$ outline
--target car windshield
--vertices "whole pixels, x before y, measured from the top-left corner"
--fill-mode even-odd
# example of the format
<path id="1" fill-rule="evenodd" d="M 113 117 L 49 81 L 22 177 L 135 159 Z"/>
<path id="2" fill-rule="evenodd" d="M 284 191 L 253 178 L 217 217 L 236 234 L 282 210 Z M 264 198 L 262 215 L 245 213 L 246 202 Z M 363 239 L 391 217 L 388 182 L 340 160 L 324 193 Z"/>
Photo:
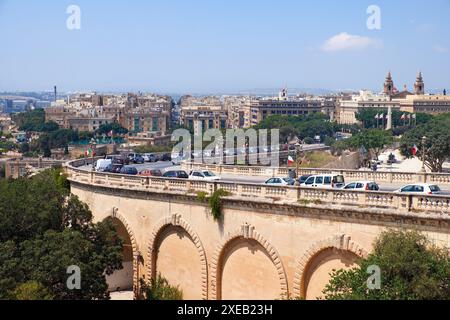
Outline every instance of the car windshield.
<path id="1" fill-rule="evenodd" d="M 204 171 L 203 173 L 205 177 L 215 177 L 215 174 L 209 171 Z"/>
<path id="2" fill-rule="evenodd" d="M 438 187 L 440 186 L 434 185 L 430 186 L 431 193 L 432 192 L 439 192 L 442 190 Z"/>

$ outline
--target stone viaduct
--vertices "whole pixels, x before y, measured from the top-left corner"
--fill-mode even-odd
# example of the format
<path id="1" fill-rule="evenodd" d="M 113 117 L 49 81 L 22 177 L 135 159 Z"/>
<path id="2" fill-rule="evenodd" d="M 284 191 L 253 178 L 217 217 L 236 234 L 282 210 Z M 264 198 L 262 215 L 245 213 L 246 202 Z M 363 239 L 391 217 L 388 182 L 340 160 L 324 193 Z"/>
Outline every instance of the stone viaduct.
<path id="1" fill-rule="evenodd" d="M 149 280 L 160 273 L 172 284 L 180 286 L 185 299 L 265 299 L 300 298 L 313 299 L 320 297 L 333 269 L 351 268 L 359 258 L 367 255 L 372 249 L 374 239 L 383 231 L 389 228 L 418 229 L 439 245 L 450 246 L 450 197 L 428 196 L 409 196 L 378 192 L 369 193 L 347 192 L 336 190 L 301 189 L 294 187 L 271 187 L 248 184 L 212 183 L 94 173 L 77 168 L 83 163 L 75 161 L 65 167 L 71 183 L 72 193 L 88 204 L 98 222 L 111 216 L 117 224 L 119 232 L 125 241 L 123 270 L 117 272 L 109 278 L 110 290 L 139 289 L 139 279 Z M 230 195 L 223 198 L 223 218 L 215 222 L 208 204 L 198 196 L 198 192 L 209 194 L 218 189 L 228 190 Z"/>

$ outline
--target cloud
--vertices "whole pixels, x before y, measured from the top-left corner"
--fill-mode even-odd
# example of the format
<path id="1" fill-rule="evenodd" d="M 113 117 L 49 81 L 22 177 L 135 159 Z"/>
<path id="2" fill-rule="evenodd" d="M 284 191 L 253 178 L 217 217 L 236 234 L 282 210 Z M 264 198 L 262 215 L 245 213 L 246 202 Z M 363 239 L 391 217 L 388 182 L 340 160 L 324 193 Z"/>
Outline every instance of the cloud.
<path id="1" fill-rule="evenodd" d="M 446 47 L 441 45 L 437 45 L 433 47 L 433 51 L 437 52 L 438 53 L 448 53 L 449 51 L 450 50 Z"/>
<path id="2" fill-rule="evenodd" d="M 322 51 L 331 52 L 349 50 L 362 50 L 370 48 L 381 48 L 382 44 L 381 40 L 355 35 L 351 35 L 345 32 L 344 32 L 332 37 L 325 42 L 322 47 Z"/>

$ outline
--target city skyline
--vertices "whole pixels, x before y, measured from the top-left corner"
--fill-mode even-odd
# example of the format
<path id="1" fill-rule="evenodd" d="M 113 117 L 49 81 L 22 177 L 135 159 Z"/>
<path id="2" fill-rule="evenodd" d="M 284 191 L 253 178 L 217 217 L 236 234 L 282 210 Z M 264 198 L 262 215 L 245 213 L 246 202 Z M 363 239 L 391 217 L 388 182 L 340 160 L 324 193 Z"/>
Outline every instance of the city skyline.
<path id="1" fill-rule="evenodd" d="M 386 73 L 391 70 L 397 89 L 402 90 L 405 84 L 411 91 L 417 72 L 422 71 L 428 92 L 438 92 L 450 86 L 450 75 L 441 71 L 450 69 L 449 49 L 450 43 L 446 36 L 450 19 L 450 3 L 440 0 L 433 1 L 433 5 L 414 1 L 407 4 L 384 1 L 360 1 L 342 6 L 331 1 L 320 1 L 313 4 L 290 1 L 250 1 L 244 4 L 236 2 L 209 3 L 203 0 L 187 4 L 177 1 L 165 3 L 134 1 L 135 5 L 117 3 L 77 1 L 81 14 L 81 30 L 68 30 L 66 21 L 70 15 L 65 11 L 73 2 L 65 1 L 57 4 L 47 1 L 37 4 L 3 0 L 0 4 L 0 35 L 4 44 L 0 57 L 0 91 L 45 91 L 57 84 L 60 91 L 85 91 L 114 92 L 137 91 L 171 93 L 250 93 L 267 88 L 275 92 L 275 88 L 310 88 L 314 90 L 350 90 L 368 89 L 380 93 Z M 373 4 L 381 9 L 381 30 L 370 30 L 366 24 L 371 15 L 366 11 Z"/>

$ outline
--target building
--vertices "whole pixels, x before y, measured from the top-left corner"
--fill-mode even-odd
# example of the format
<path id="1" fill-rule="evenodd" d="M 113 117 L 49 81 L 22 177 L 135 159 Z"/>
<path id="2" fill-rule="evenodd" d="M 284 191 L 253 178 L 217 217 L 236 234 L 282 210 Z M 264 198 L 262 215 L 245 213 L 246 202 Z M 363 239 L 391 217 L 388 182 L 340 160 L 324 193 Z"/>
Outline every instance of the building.
<path id="1" fill-rule="evenodd" d="M 68 128 L 76 131 L 91 132 L 98 130 L 101 126 L 109 124 L 113 124 L 117 119 L 114 117 L 106 118 L 108 117 L 83 117 L 77 116 L 75 117 L 69 117 L 66 119 Z"/>
<path id="2" fill-rule="evenodd" d="M 289 97 L 286 89 L 282 89 L 278 98 L 270 98 L 256 99 L 251 102 L 250 109 L 250 126 L 255 126 L 268 117 L 276 115 L 291 116 L 311 115 L 318 113 L 334 113 L 329 110 L 334 110 L 335 105 L 333 101 L 315 97 L 297 97 L 291 98 Z"/>
<path id="3" fill-rule="evenodd" d="M 79 94 L 78 95 L 70 96 L 66 100 L 59 100 L 53 103 L 51 107 L 45 109 L 46 115 L 46 121 L 51 121 L 55 122 L 62 128 L 84 131 L 96 131 L 103 125 L 117 122 L 123 127 L 129 130 L 131 134 L 135 134 L 143 132 L 160 132 L 164 133 L 168 131 L 170 127 L 170 123 L 172 106 L 172 99 L 166 96 L 148 95 L 137 94 L 115 95 Z"/>
<path id="4" fill-rule="evenodd" d="M 151 95 L 133 94 L 127 94 L 127 100 L 123 118 L 119 122 L 122 126 L 129 130 L 130 134 L 145 133 L 155 133 L 159 132 L 165 134 L 170 128 L 172 114 L 173 102 L 172 98 L 168 96 L 161 96 L 150 94 Z"/>
<path id="5" fill-rule="evenodd" d="M 426 113 L 434 115 L 444 113 L 450 113 L 450 96 L 444 95 L 411 95 L 407 97 L 407 98 L 400 102 L 400 110 L 405 112 L 416 113 Z"/>
<path id="6" fill-rule="evenodd" d="M 222 101 L 217 97 L 207 97 L 197 98 L 190 96 L 182 96 L 181 101 L 180 124 L 191 129 L 196 133 L 201 132 L 201 130 L 216 129 L 224 129 L 228 128 L 228 114 Z"/>
<path id="7" fill-rule="evenodd" d="M 408 91 L 405 84 L 403 91 L 399 91 L 395 86 L 391 73 L 390 71 L 385 80 L 382 93 L 376 94 L 367 90 L 362 90 L 357 94 L 342 97 L 338 103 L 336 115 L 339 124 L 349 124 L 347 125 L 357 124 L 356 114 L 360 108 L 380 108 L 392 110 L 395 109 L 407 111 L 408 110 L 417 110 L 412 112 L 424 112 L 435 113 L 446 112 L 445 98 L 438 101 L 433 101 L 434 105 L 427 105 L 427 103 L 432 103 L 430 99 L 426 98 L 424 80 L 421 72 L 418 73 L 414 86 L 414 93 Z"/>
<path id="8" fill-rule="evenodd" d="M 364 108 L 395 108 L 400 109 L 399 102 L 392 100 L 390 96 L 386 95 L 386 93 L 380 94 L 376 94 L 370 91 L 366 90 L 361 90 L 358 94 L 342 97 L 339 102 L 337 109 L 337 120 L 339 124 L 344 124 L 351 125 L 359 123 L 356 116 L 359 109 Z"/>

